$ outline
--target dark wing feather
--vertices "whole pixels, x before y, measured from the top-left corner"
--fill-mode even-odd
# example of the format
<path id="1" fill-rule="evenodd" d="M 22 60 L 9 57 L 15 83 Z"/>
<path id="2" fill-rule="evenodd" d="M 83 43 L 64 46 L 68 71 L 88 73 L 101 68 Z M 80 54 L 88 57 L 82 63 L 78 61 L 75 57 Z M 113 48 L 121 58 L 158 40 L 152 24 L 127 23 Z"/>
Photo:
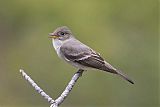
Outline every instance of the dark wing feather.
<path id="1" fill-rule="evenodd" d="M 114 68 L 109 64 L 105 62 L 103 58 L 97 53 L 91 49 L 87 46 L 79 42 L 80 43 L 76 42 L 72 42 L 72 44 L 65 44 L 60 48 L 61 54 L 62 52 L 64 56 L 67 60 L 75 62 L 80 64 L 84 66 L 98 69 L 108 71 L 113 73 Z"/>
<path id="2" fill-rule="evenodd" d="M 117 74 L 121 77 L 133 84 L 135 83 L 120 71 L 118 70 L 117 70 L 108 63 L 98 54 L 87 46 L 78 41 L 72 41 L 72 45 L 71 43 L 67 44 L 67 43 L 60 47 L 61 54 L 63 54 L 63 55 L 67 60 L 72 61 L 76 63 L 80 64 L 84 66 L 98 69 L 112 73 Z"/>
<path id="3" fill-rule="evenodd" d="M 87 58 L 82 60 L 76 60 L 74 61 L 85 66 L 93 68 L 99 69 L 103 70 L 102 69 L 105 65 L 104 60 L 99 59 L 94 56 L 91 56 Z"/>

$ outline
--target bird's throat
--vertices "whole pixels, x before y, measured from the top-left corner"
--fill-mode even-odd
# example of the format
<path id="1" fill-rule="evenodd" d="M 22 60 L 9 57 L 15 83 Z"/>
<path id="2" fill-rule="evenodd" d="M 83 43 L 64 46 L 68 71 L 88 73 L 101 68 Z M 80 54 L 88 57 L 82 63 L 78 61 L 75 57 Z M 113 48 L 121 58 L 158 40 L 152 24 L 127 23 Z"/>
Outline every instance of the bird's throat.
<path id="1" fill-rule="evenodd" d="M 52 39 L 53 48 L 54 47 L 56 51 L 62 46 L 62 43 L 63 45 L 62 41 L 61 41 L 57 39 Z"/>

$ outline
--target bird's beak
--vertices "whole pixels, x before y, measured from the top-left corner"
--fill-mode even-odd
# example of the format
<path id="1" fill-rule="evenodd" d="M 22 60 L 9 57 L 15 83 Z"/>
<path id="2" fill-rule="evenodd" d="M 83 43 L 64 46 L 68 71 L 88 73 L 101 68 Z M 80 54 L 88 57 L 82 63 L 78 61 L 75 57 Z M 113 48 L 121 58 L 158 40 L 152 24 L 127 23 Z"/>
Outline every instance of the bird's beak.
<path id="1" fill-rule="evenodd" d="M 55 33 L 49 33 L 49 38 L 53 38 L 54 39 L 59 38 L 59 36 L 54 34 Z"/>

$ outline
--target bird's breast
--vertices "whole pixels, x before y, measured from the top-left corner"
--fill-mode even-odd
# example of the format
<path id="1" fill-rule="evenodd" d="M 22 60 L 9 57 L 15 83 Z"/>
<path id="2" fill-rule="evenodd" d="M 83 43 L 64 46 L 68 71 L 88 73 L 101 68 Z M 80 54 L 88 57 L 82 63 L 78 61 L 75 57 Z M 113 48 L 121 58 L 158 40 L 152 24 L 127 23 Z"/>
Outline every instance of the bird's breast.
<path id="1" fill-rule="evenodd" d="M 62 41 L 58 40 L 54 40 L 53 38 L 52 42 L 53 46 L 55 49 L 58 56 L 60 57 L 60 48 L 62 45 Z"/>

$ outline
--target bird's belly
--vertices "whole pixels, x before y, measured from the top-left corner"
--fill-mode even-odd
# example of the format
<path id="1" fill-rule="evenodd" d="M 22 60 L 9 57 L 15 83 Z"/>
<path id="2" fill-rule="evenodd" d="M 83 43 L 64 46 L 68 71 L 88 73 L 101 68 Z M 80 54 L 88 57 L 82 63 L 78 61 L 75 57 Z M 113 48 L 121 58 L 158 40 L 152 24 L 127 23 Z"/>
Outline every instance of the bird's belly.
<path id="1" fill-rule="evenodd" d="M 90 68 L 85 66 L 84 66 L 80 64 L 69 60 L 59 51 L 57 51 L 58 56 L 66 62 L 75 67 L 79 69 L 88 70 Z"/>
<path id="2" fill-rule="evenodd" d="M 87 67 L 85 66 L 75 62 L 69 60 L 62 54 L 60 50 L 57 50 L 57 52 L 58 56 L 66 62 L 75 67 L 76 68 L 86 70 L 92 69 L 93 68 Z"/>
<path id="3" fill-rule="evenodd" d="M 92 69 L 92 68 L 84 66 L 78 63 L 71 61 L 67 61 L 67 62 L 76 68 L 86 70 Z"/>
<path id="4" fill-rule="evenodd" d="M 66 61 L 66 62 L 79 69 L 87 70 L 90 69 L 90 68 L 82 65 L 78 63 L 68 60 L 63 54 L 62 52 L 61 54 L 60 47 L 62 44 L 60 42 L 54 41 L 52 42 L 58 56 L 60 58 Z"/>

